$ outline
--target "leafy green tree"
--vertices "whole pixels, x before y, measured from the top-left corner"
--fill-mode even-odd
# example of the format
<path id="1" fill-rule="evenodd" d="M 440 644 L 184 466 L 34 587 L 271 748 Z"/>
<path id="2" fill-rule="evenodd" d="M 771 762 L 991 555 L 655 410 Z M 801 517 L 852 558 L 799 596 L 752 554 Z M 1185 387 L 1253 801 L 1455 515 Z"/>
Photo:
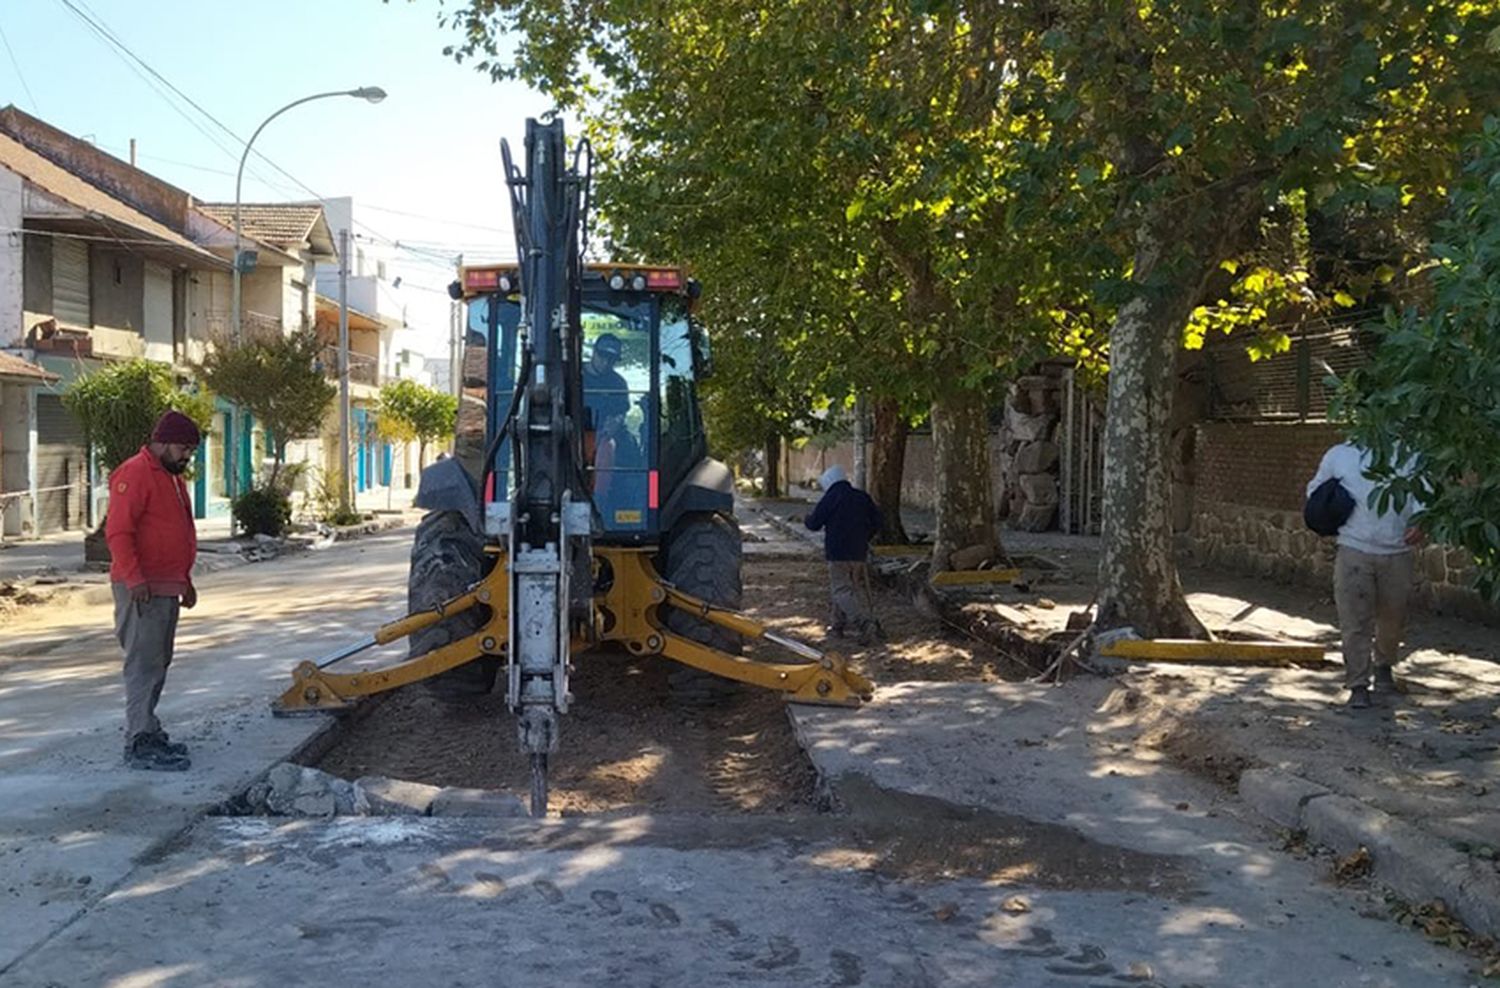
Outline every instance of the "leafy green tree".
<path id="1" fill-rule="evenodd" d="M 1388 311 L 1372 361 L 1349 376 L 1340 393 L 1340 407 L 1350 420 L 1352 438 L 1371 451 L 1382 504 L 1420 499 L 1419 526 L 1433 539 L 1469 552 L 1477 563 L 1478 587 L 1490 600 L 1500 600 L 1500 394 L 1500 197 L 1500 121 L 1491 116 L 1474 142 L 1460 180 L 1451 192 L 1451 208 L 1432 248 L 1433 261 L 1425 273 L 1431 293 L 1423 305 Z"/>
<path id="2" fill-rule="evenodd" d="M 816 406 L 868 395 L 876 409 L 880 501 L 888 518 L 899 519 L 899 448 L 912 410 L 931 416 L 937 441 L 941 512 L 935 561 L 944 565 L 948 549 L 994 538 L 986 443 L 990 391 L 1026 354 L 1022 344 L 1054 329 L 1057 304 L 1037 304 L 1024 271 L 1045 266 L 1046 255 L 1015 232 L 1042 214 L 1019 209 L 1004 148 L 1015 118 L 1003 100 L 998 8 L 987 2 L 911 5 L 698 0 L 646 18 L 632 5 L 572 4 L 551 0 L 474 0 L 446 16 L 464 35 L 452 53 L 499 77 L 518 73 L 582 113 L 600 157 L 597 197 L 617 246 L 640 255 L 686 259 L 707 285 L 705 319 L 715 327 L 723 364 L 762 369 L 766 381 L 739 375 L 712 387 L 710 406 L 717 421 L 741 422 L 770 437 Z M 517 35 L 517 59 L 503 59 L 497 37 Z M 1061 279 L 1056 268 L 1040 281 L 1048 290 Z M 1009 236 L 993 235 L 1002 220 Z"/>
<path id="3" fill-rule="evenodd" d="M 1496 28 L 1496 3 L 1446 0 L 1402 6 L 1379 0 L 1293 0 L 1287 3 L 1219 3 L 1212 0 L 1059 0 L 1050 4 L 1009 6 L 1004 35 L 1017 70 L 1007 98 L 1040 112 L 1043 124 L 1023 136 L 1035 146 L 1026 156 L 1053 163 L 1049 174 L 1033 176 L 1060 216 L 1084 220 L 1064 227 L 1117 251 L 1116 275 L 1101 282 L 1099 299 L 1115 310 L 1108 344 L 1109 380 L 1098 626 L 1131 625 L 1148 636 L 1198 636 L 1205 632 L 1185 603 L 1172 554 L 1168 428 L 1174 393 L 1176 355 L 1196 308 L 1212 300 L 1222 265 L 1262 243 L 1262 225 L 1274 206 L 1300 196 L 1311 213 L 1334 212 L 1356 199 L 1375 210 L 1409 208 L 1440 194 L 1460 143 L 1500 92 L 1485 41 Z"/>
<path id="4" fill-rule="evenodd" d="M 154 423 L 167 410 L 174 409 L 187 415 L 206 432 L 213 417 L 213 398 L 204 392 L 182 390 L 177 386 L 167 365 L 142 359 L 135 359 L 119 363 L 108 364 L 81 376 L 70 385 L 62 396 L 64 407 L 77 418 L 101 468 L 109 472 L 140 449 L 148 441 Z"/>
<path id="5" fill-rule="evenodd" d="M 249 338 L 239 342 L 219 341 L 196 370 L 212 391 L 249 410 L 270 436 L 273 453 L 272 469 L 263 486 L 275 490 L 289 442 L 318 435 L 337 392 L 318 363 L 323 345 L 311 331 L 299 331 L 287 336 Z"/>
<path id="6" fill-rule="evenodd" d="M 413 439 L 419 442 L 419 467 L 425 466 L 425 451 L 429 443 L 445 441 L 453 436 L 458 412 L 458 398 L 452 394 L 434 389 L 408 379 L 401 379 L 387 383 L 381 388 L 377 417 L 377 429 L 387 437 Z"/>

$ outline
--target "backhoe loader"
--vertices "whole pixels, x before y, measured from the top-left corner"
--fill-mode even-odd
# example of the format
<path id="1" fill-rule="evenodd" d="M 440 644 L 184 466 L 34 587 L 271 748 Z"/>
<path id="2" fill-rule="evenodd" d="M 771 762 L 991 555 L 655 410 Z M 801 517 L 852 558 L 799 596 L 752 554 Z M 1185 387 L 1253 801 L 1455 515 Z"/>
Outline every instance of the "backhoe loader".
<path id="1" fill-rule="evenodd" d="M 841 656 L 772 632 L 739 612 L 741 547 L 730 470 L 709 456 L 696 385 L 712 367 L 705 333 L 693 314 L 700 287 L 679 267 L 584 262 L 590 158 L 584 141 L 569 156 L 561 122 L 527 122 L 524 172 L 501 144 L 517 235 L 517 263 L 464 267 L 450 292 L 468 303 L 463 389 L 455 454 L 422 472 L 416 504 L 428 511 L 417 531 L 409 576 L 409 615 L 320 660 L 301 663 L 275 708 L 281 713 L 342 710 L 368 695 L 424 680 L 442 692 L 504 690 L 531 767 L 530 806 L 536 816 L 546 811 L 548 756 L 559 749 L 560 719 L 574 700 L 567 685 L 574 661 L 605 645 L 676 662 L 668 683 L 684 702 L 708 702 L 738 682 L 782 691 L 793 702 L 856 706 L 873 688 Z M 389 668 L 337 673 L 329 668 L 359 652 L 410 637 L 410 659 Z M 787 662 L 755 662 L 740 655 L 742 639 L 768 640 L 794 656 Z"/>

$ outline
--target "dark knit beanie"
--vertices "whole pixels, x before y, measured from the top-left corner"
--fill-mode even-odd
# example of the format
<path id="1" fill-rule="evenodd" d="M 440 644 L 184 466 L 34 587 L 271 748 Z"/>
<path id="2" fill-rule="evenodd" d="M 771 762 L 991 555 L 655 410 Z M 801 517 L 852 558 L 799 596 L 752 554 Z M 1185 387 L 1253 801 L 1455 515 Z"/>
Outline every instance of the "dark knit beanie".
<path id="1" fill-rule="evenodd" d="M 195 446 L 201 442 L 200 431 L 194 422 L 180 411 L 168 410 L 157 420 L 150 438 L 154 442 Z"/>

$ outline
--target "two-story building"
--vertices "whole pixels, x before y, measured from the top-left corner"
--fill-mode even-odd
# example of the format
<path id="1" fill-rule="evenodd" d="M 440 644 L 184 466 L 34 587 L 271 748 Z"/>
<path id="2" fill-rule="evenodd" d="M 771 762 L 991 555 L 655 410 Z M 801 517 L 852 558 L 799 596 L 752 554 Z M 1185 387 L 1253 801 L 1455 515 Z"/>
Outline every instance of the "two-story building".
<path id="1" fill-rule="evenodd" d="M 321 205 L 314 203 L 242 203 L 239 209 L 240 242 L 243 249 L 256 251 L 255 266 L 241 276 L 241 328 L 246 337 L 261 334 L 277 337 L 315 328 L 315 275 L 318 264 L 337 262 L 336 246 Z M 242 451 L 233 490 L 246 490 L 263 466 L 268 454 L 265 432 L 249 415 L 232 416 L 229 404 L 220 402 L 214 428 L 217 433 L 238 426 Z M 226 274 L 209 280 L 200 299 L 204 333 L 199 348 L 230 336 L 232 275 Z M 235 207 L 233 203 L 199 203 L 196 208 L 213 224 L 196 239 L 226 260 L 232 259 L 235 245 Z M 320 436 L 295 440 L 288 448 L 288 463 L 306 462 L 320 469 L 328 469 L 321 450 L 337 436 L 336 411 L 332 411 Z M 303 477 L 299 482 L 304 490 L 314 478 Z"/>
<path id="2" fill-rule="evenodd" d="M 140 357 L 180 366 L 186 360 L 193 286 L 228 270 L 228 262 L 194 241 L 190 235 L 196 215 L 190 195 L 10 106 L 0 111 L 0 228 L 6 239 L 0 255 L 0 350 L 43 370 L 45 376 L 23 403 L 7 399 L 5 421 L 5 491 L 27 493 L 7 500 L 3 523 L 8 534 L 31 534 L 91 524 L 101 518 L 104 493 L 76 419 L 62 406 L 61 391 L 79 376 L 107 361 Z"/>

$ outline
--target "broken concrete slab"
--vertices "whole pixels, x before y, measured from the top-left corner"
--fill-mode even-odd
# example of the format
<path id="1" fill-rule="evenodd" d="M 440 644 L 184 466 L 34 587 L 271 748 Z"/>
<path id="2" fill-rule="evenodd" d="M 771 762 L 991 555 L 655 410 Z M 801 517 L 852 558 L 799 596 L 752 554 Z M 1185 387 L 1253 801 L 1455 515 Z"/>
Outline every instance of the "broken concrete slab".
<path id="1" fill-rule="evenodd" d="M 403 815 L 424 816 L 428 814 L 434 800 L 442 791 L 441 787 L 380 776 L 364 776 L 354 782 L 355 811 L 363 815 Z"/>
<path id="2" fill-rule="evenodd" d="M 450 787 L 441 790 L 433 799 L 430 805 L 430 815 L 436 817 L 517 817 L 529 815 L 526 804 L 514 794 L 497 790 Z"/>
<path id="3" fill-rule="evenodd" d="M 314 768 L 283 762 L 273 766 L 264 779 L 247 788 L 244 801 L 250 813 L 280 816 L 325 817 L 356 814 L 354 784 Z"/>

